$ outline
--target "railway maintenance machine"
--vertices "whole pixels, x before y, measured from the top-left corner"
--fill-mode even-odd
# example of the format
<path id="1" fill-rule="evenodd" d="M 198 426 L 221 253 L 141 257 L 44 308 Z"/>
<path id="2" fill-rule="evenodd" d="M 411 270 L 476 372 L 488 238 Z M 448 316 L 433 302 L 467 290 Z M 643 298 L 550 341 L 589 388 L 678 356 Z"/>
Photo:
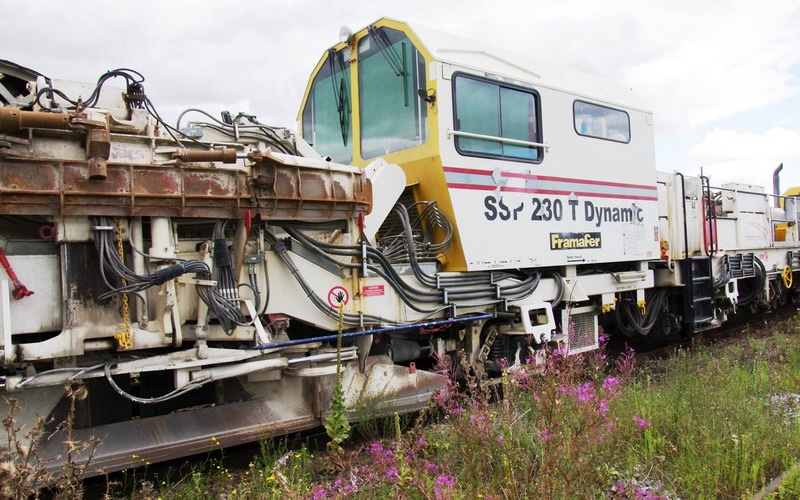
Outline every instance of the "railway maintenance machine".
<path id="1" fill-rule="evenodd" d="M 480 380 L 488 382 L 560 345 L 574 355 L 597 348 L 599 327 L 616 336 L 687 334 L 721 325 L 735 310 L 760 310 L 798 297 L 792 284 L 800 262 L 795 198 L 769 194 L 762 187 L 733 184 L 713 188 L 707 178 L 655 171 L 653 117 L 624 86 L 418 26 L 382 19 L 357 32 L 342 30 L 340 42 L 324 52 L 309 81 L 299 113 L 299 133 L 266 125 L 248 113 L 214 115 L 190 108 L 169 124 L 158 112 L 140 73 L 126 69 L 110 71 L 91 84 L 56 80 L 7 61 L 0 61 L 0 284 L 0 355 L 4 401 L 19 401 L 15 416 L 24 433 L 40 415 L 52 430 L 70 412 L 63 385 L 82 384 L 89 394 L 75 403 L 72 440 L 99 439 L 90 474 L 136 466 L 319 426 L 328 412 L 340 357 L 347 409 L 372 408 L 384 413 L 420 409 L 447 383 L 438 361 L 462 354 Z M 53 469 L 66 460 L 66 447 L 58 436 L 34 443 Z"/>

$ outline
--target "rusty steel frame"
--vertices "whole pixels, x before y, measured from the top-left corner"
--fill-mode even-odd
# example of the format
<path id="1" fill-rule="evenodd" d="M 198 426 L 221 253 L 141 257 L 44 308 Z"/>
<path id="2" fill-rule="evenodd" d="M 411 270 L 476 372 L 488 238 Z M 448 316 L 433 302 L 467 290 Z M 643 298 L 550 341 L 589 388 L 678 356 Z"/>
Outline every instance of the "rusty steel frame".
<path id="1" fill-rule="evenodd" d="M 371 183 L 360 173 L 311 167 L 304 165 L 287 165 L 265 159 L 247 168 L 221 168 L 200 164 L 184 163 L 164 165 L 148 165 L 108 162 L 106 179 L 90 180 L 91 161 L 26 158 L 3 154 L 0 150 L 0 214 L 59 216 L 158 216 L 212 218 L 242 218 L 248 211 L 265 219 L 301 219 L 320 220 L 351 218 L 360 212 L 369 213 L 372 202 Z"/>

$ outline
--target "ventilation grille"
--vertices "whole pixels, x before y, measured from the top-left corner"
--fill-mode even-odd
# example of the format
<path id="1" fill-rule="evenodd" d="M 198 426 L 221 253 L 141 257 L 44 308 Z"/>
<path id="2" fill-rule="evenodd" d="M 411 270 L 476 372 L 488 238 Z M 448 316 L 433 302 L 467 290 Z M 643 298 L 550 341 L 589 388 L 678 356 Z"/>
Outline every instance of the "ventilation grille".
<path id="1" fill-rule="evenodd" d="M 725 259 L 725 264 L 731 278 L 739 278 L 754 277 L 755 275 L 754 255 L 752 253 L 746 254 L 727 255 Z"/>
<path id="2" fill-rule="evenodd" d="M 800 251 L 789 251 L 787 257 L 788 263 L 793 270 L 800 269 Z"/>
<path id="3" fill-rule="evenodd" d="M 597 349 L 599 345 L 597 321 L 597 316 L 594 307 L 586 307 L 573 309 L 571 313 L 564 311 L 562 315 L 564 330 L 568 335 L 569 354 L 576 354 Z"/>

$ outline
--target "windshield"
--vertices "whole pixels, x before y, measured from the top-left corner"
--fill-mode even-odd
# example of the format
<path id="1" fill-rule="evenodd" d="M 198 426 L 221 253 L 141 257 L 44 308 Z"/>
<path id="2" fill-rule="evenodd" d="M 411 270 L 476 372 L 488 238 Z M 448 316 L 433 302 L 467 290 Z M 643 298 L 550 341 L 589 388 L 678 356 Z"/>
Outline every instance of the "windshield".
<path id="1" fill-rule="evenodd" d="M 352 123 L 351 125 L 349 50 L 345 48 L 337 53 L 330 49 L 326 61 L 314 79 L 303 113 L 302 121 L 303 137 L 310 144 L 323 156 L 330 156 L 335 162 L 352 163 Z"/>
<path id="2" fill-rule="evenodd" d="M 419 90 L 426 91 L 424 58 L 403 32 L 394 29 L 369 27 L 369 35 L 360 40 L 358 47 L 359 59 L 360 123 L 362 158 L 370 158 L 419 145 L 425 142 L 427 133 L 426 104 L 418 95 Z"/>

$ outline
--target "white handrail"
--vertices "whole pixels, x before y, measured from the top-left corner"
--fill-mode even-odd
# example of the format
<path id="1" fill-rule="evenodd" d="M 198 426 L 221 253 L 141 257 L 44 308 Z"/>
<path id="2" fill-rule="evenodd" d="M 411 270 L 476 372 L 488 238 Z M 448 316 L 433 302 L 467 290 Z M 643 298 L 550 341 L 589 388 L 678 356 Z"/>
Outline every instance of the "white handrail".
<path id="1" fill-rule="evenodd" d="M 542 143 L 495 136 L 453 130 L 447 129 L 448 137 L 455 136 L 459 136 L 463 137 L 488 140 L 516 145 L 544 148 L 545 151 L 549 150 L 549 145 Z"/>

